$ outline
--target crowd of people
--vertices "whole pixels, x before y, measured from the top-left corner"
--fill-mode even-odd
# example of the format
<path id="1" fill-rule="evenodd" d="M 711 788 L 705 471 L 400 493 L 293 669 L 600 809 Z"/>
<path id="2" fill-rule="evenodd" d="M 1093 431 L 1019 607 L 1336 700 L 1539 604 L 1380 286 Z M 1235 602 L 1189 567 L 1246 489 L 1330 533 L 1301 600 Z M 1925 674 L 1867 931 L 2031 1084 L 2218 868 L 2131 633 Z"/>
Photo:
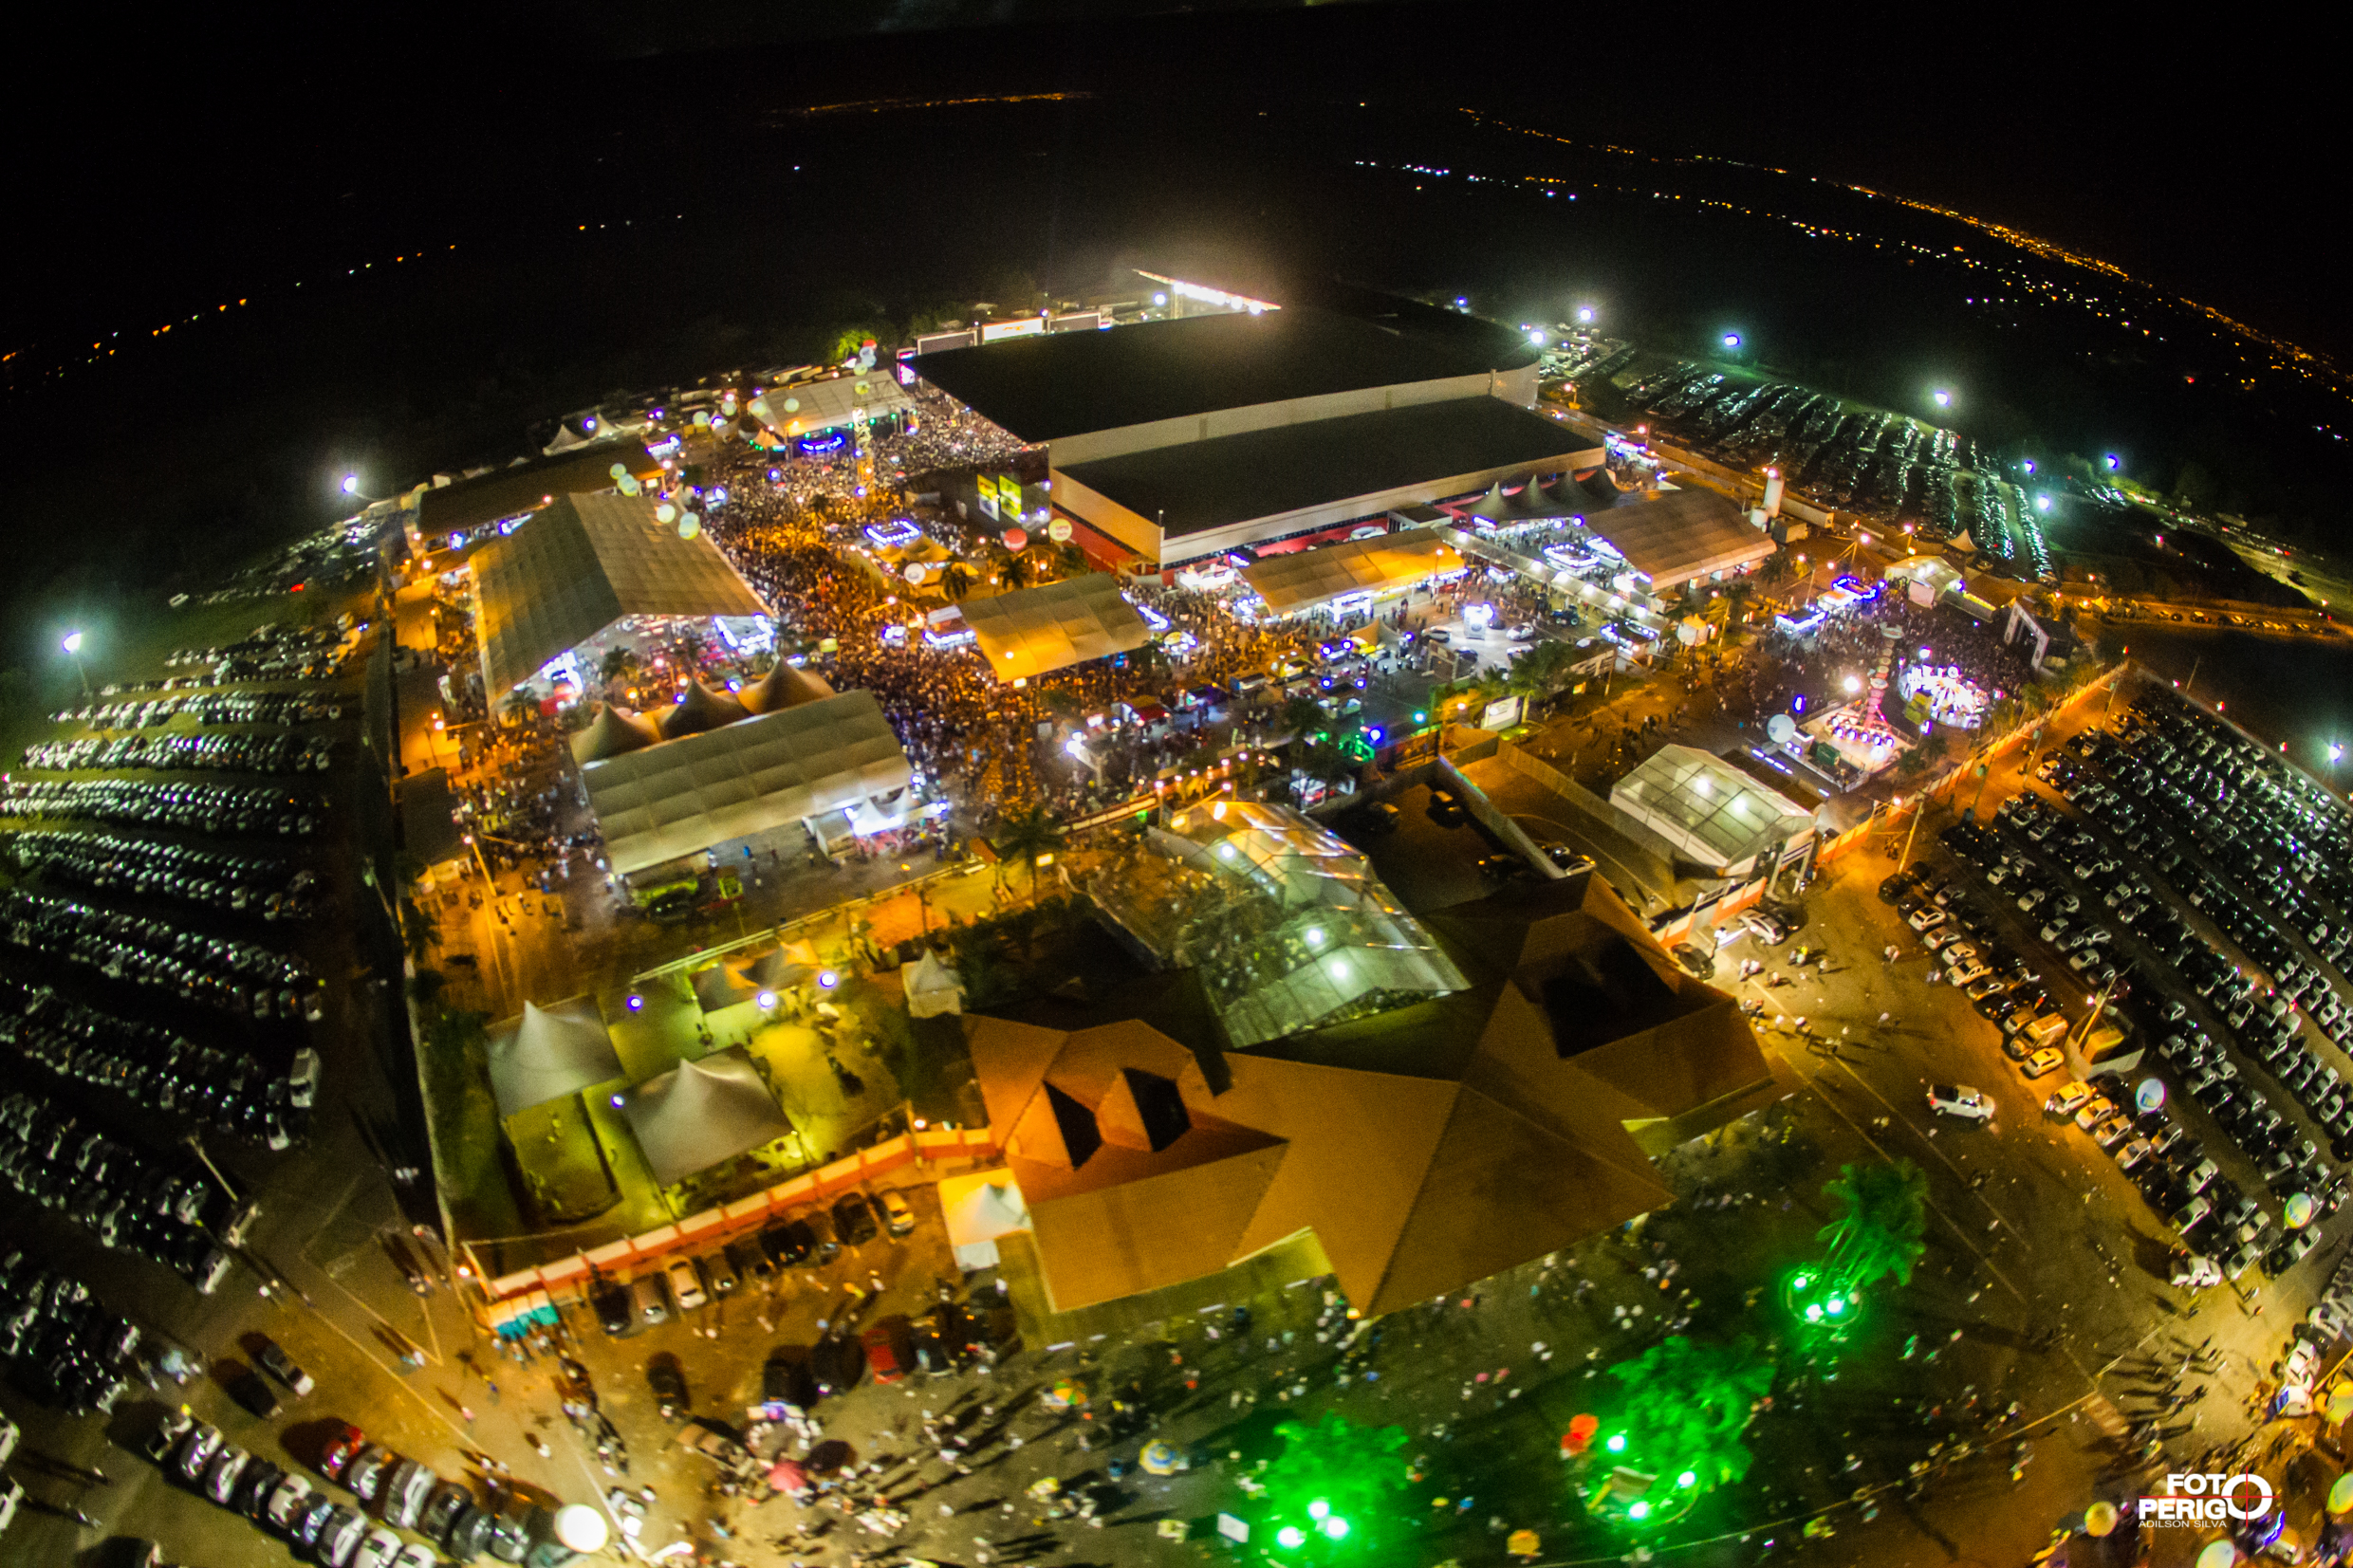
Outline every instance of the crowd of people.
<path id="1" fill-rule="evenodd" d="M 2002 642 L 1992 631 L 1950 606 L 1918 607 L 1894 590 L 1870 600 L 1825 613 L 1823 624 L 1811 632 L 1798 633 L 1773 622 L 1768 625 L 1753 656 L 1745 660 L 1722 693 L 1729 713 L 1753 728 L 1776 713 L 1792 713 L 1795 698 L 1804 696 L 1806 715 L 1849 699 L 1844 682 L 1850 677 L 1864 683 L 1893 653 L 1892 677 L 1903 665 L 1922 658 L 1939 668 L 1954 668 L 1959 677 L 1988 693 L 2019 692 L 2031 680 L 2031 673 L 2018 650 Z"/>

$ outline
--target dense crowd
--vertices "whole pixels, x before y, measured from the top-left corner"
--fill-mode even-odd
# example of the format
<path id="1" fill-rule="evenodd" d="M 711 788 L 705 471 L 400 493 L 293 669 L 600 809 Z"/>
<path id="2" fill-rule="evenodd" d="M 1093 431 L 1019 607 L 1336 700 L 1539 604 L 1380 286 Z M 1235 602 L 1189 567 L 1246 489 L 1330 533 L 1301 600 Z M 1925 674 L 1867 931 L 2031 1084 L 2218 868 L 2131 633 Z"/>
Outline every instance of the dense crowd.
<path id="1" fill-rule="evenodd" d="M 2019 651 L 2001 642 L 1992 630 L 1950 606 L 1918 607 L 1891 590 L 1873 601 L 1828 613 L 1825 624 L 1812 634 L 1799 635 L 1776 624 L 1769 625 L 1753 656 L 1746 660 L 1722 693 L 1729 713 L 1752 726 L 1776 713 L 1790 712 L 1793 698 L 1802 693 L 1809 710 L 1845 700 L 1844 681 L 1849 675 L 1866 681 L 1892 649 L 1896 671 L 1930 651 L 1928 661 L 1939 667 L 1956 667 L 1962 677 L 1989 693 L 2018 692 L 2032 675 Z M 1882 629 L 1898 633 L 1891 642 Z"/>

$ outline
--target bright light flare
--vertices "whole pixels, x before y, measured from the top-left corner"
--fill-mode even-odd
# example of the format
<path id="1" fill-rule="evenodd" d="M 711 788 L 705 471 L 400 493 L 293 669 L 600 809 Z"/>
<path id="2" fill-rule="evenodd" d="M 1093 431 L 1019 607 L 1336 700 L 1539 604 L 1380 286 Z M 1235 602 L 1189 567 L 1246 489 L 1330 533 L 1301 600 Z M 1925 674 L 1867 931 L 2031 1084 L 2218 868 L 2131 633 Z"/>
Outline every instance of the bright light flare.
<path id="1" fill-rule="evenodd" d="M 73 631 L 63 639 L 63 650 L 71 655 L 78 655 L 83 645 L 85 635 L 79 631 Z"/>

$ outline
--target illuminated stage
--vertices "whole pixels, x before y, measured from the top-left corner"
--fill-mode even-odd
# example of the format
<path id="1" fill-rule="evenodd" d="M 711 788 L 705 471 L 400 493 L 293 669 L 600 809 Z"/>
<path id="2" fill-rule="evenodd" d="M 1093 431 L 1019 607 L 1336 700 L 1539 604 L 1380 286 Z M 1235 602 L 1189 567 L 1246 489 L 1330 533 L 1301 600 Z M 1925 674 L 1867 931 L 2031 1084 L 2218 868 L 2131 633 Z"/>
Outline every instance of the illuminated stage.
<path id="1" fill-rule="evenodd" d="M 1962 675 L 1957 666 L 1936 666 L 1916 663 L 1907 666 L 1898 679 L 1898 689 L 1908 715 L 1925 730 L 1929 723 L 1952 729 L 1973 729 L 1981 726 L 1991 706 L 2003 695 L 1998 690 L 1990 693 Z"/>

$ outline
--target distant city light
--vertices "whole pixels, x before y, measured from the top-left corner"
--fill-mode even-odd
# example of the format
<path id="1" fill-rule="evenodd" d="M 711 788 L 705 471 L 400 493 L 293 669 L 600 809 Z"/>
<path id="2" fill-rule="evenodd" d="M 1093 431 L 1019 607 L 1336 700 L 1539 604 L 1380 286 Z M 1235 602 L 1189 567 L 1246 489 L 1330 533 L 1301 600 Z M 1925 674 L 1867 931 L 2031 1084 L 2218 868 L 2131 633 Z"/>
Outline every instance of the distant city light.
<path id="1" fill-rule="evenodd" d="M 1154 294 L 1154 304 L 1158 306 L 1165 306 L 1168 302 L 1168 297 L 1165 291 Z"/>
<path id="2" fill-rule="evenodd" d="M 829 990 L 837 987 L 841 978 L 835 970 L 828 968 L 820 971 L 817 980 L 821 988 Z"/>

